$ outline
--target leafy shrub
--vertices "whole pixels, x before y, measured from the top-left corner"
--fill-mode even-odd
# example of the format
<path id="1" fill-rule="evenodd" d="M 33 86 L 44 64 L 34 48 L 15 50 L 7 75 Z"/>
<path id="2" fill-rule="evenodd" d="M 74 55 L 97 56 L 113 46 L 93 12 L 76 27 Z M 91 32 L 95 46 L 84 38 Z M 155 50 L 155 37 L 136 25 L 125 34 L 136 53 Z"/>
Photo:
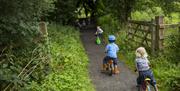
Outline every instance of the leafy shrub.
<path id="1" fill-rule="evenodd" d="M 119 27 L 119 23 L 117 19 L 115 18 L 113 18 L 113 16 L 109 14 L 110 15 L 105 15 L 99 18 L 98 20 L 98 24 L 103 26 L 101 27 L 104 28 L 105 31 L 108 32 L 113 32 L 118 31 Z"/>
<path id="2" fill-rule="evenodd" d="M 3 52 L 0 57 L 1 61 L 0 72 L 0 81 L 1 85 L 0 86 L 0 90 L 7 88 L 6 90 L 21 90 L 29 82 L 33 80 L 39 82 L 43 79 L 44 79 L 45 75 L 48 74 L 48 68 L 49 70 L 48 61 L 50 60 L 49 57 L 47 49 L 48 49 L 46 44 L 42 43 L 43 44 L 34 45 L 36 44 L 29 44 L 29 46 L 25 48 L 17 47 L 19 48 L 13 49 L 4 49 Z"/>
<path id="3" fill-rule="evenodd" d="M 87 56 L 80 41 L 79 34 L 79 32 L 74 29 L 74 28 L 66 26 L 67 27 L 63 27 L 58 25 L 56 26 L 51 26 L 49 30 L 51 44 L 50 46 L 52 58 L 51 66 L 53 71 L 47 76 L 45 77 L 47 78 L 40 83 L 33 81 L 31 83 L 26 89 L 32 91 L 44 91 L 48 90 L 57 91 L 94 91 L 94 90 L 88 76 L 88 72 L 87 68 L 88 60 Z"/>
<path id="4" fill-rule="evenodd" d="M 29 1 L 19 0 L 14 1 L 12 0 L 1 0 L 0 3 L 0 12 L 1 10 L 0 17 L 0 50 L 4 48 L 5 47 L 9 47 L 9 46 L 13 47 L 22 46 L 31 42 L 32 38 L 38 33 L 37 28 L 38 22 L 42 16 L 43 16 L 53 8 L 53 6 L 51 3 L 54 1 L 40 0 L 27 0 Z"/>
<path id="5" fill-rule="evenodd" d="M 179 64 L 180 55 L 179 57 L 180 51 L 180 40 L 179 42 L 180 38 L 180 34 L 176 34 L 168 36 L 167 42 L 166 46 L 167 46 L 165 50 L 165 54 L 163 55 L 169 55 L 169 56 L 165 58 L 172 60 L 170 61 L 175 64 Z"/>

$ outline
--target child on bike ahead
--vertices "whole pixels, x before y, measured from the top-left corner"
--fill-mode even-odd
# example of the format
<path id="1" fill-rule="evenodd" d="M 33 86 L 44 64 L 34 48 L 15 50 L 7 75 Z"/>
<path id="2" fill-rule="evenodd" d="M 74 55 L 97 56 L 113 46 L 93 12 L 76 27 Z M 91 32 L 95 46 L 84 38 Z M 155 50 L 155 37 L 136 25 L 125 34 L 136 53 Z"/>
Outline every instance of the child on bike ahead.
<path id="1" fill-rule="evenodd" d="M 115 68 L 113 73 L 115 74 L 119 73 L 119 71 L 117 67 L 117 60 L 118 62 L 117 55 L 118 50 L 119 52 L 119 48 L 115 43 L 115 41 L 116 39 L 114 35 L 109 35 L 108 37 L 109 43 L 106 47 L 105 49 L 106 55 L 106 56 L 103 60 L 103 71 L 105 71 L 107 67 L 107 63 L 109 60 L 113 60 L 114 66 Z"/>
<path id="2" fill-rule="evenodd" d="M 99 27 L 101 26 L 97 26 L 97 31 L 96 29 L 95 35 L 101 37 L 103 32 L 103 30 Z"/>
<path id="3" fill-rule="evenodd" d="M 155 87 L 156 91 L 158 91 L 156 84 L 156 80 L 155 80 L 151 69 L 150 68 L 149 64 L 150 64 L 149 60 L 147 59 L 147 55 L 148 56 L 146 51 L 144 47 L 141 47 L 137 48 L 135 53 L 136 55 L 135 63 L 136 67 L 137 72 L 138 70 L 139 76 L 137 79 L 137 83 L 139 87 L 140 85 L 144 80 L 146 77 L 150 78 L 151 80 L 151 84 Z"/>

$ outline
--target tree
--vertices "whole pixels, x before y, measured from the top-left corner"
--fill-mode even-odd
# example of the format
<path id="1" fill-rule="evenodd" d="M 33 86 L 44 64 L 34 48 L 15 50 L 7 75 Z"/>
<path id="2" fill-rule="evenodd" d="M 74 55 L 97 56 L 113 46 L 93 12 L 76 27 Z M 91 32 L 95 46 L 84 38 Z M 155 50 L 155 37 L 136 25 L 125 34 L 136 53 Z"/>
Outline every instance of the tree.
<path id="1" fill-rule="evenodd" d="M 0 0 L 0 38 L 0 46 L 11 46 L 20 42 L 22 43 L 28 40 L 32 40 L 31 39 L 34 33 L 37 33 L 37 21 L 39 21 L 41 16 L 45 15 L 46 11 L 47 13 L 49 9 L 50 11 L 52 1 L 42 0 L 4 0 Z"/>
<path id="2" fill-rule="evenodd" d="M 103 14 L 107 14 L 111 13 L 113 16 L 117 17 L 117 18 L 121 23 L 126 22 L 127 22 L 129 16 L 130 18 L 131 14 L 131 13 L 134 7 L 136 0 L 101 0 L 103 1 L 99 0 L 102 1 L 97 4 L 100 5 L 104 7 L 105 9 L 104 8 L 105 12 L 104 10 L 105 13 Z"/>
<path id="3" fill-rule="evenodd" d="M 48 18 L 53 21 L 61 23 L 65 25 L 72 23 L 76 18 L 78 18 L 77 16 L 81 14 L 82 13 L 80 13 L 83 8 L 85 10 L 85 14 L 87 18 L 88 14 L 90 14 L 90 16 L 94 17 L 96 14 L 96 9 L 97 11 L 96 4 L 96 0 L 58 0 L 53 4 L 55 4 L 55 8 L 56 8 L 53 12 L 49 13 L 51 15 Z"/>

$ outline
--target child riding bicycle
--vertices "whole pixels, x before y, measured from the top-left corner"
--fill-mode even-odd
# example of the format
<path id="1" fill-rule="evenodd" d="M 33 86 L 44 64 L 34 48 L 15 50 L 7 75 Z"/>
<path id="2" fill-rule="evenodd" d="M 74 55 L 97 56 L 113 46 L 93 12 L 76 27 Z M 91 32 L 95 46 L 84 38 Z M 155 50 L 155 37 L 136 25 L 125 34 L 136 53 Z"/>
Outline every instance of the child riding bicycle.
<path id="1" fill-rule="evenodd" d="M 96 36 L 101 37 L 103 32 L 103 30 L 99 27 L 101 26 L 97 26 L 97 29 L 95 33 Z"/>
<path id="2" fill-rule="evenodd" d="M 108 37 L 109 43 L 106 47 L 105 49 L 106 55 L 106 57 L 104 57 L 103 62 L 103 67 L 102 71 L 106 71 L 107 66 L 107 62 L 110 60 L 113 60 L 114 65 L 114 69 L 113 73 L 115 74 L 119 73 L 119 71 L 117 67 L 117 60 L 118 62 L 117 55 L 118 50 L 119 52 L 119 48 L 115 43 L 115 41 L 116 39 L 114 35 L 109 35 Z"/>
<path id="3" fill-rule="evenodd" d="M 151 83 L 154 87 L 156 90 L 157 91 L 158 91 L 156 84 L 156 81 L 153 75 L 152 70 L 151 70 L 149 65 L 150 63 L 148 59 L 147 60 L 147 56 L 148 56 L 146 51 L 144 47 L 141 47 L 137 48 L 135 53 L 136 55 L 135 63 L 136 67 L 137 72 L 138 70 L 139 76 L 137 79 L 137 83 L 139 87 L 140 86 L 144 80 L 144 79 L 148 77 L 149 78 L 151 79 Z"/>
<path id="4" fill-rule="evenodd" d="M 97 26 L 97 29 L 95 33 L 96 39 L 96 44 L 101 44 L 102 36 L 103 30 L 99 27 L 101 26 Z"/>

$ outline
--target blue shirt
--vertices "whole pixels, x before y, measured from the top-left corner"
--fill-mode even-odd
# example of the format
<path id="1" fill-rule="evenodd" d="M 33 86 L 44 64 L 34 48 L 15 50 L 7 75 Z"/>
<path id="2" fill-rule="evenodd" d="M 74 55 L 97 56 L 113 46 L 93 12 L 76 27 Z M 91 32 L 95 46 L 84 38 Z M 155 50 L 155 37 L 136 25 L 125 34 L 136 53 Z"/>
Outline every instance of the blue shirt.
<path id="1" fill-rule="evenodd" d="M 114 58 L 117 58 L 117 52 L 119 51 L 119 47 L 114 43 L 111 43 L 107 45 L 105 51 L 107 52 L 107 56 Z"/>

